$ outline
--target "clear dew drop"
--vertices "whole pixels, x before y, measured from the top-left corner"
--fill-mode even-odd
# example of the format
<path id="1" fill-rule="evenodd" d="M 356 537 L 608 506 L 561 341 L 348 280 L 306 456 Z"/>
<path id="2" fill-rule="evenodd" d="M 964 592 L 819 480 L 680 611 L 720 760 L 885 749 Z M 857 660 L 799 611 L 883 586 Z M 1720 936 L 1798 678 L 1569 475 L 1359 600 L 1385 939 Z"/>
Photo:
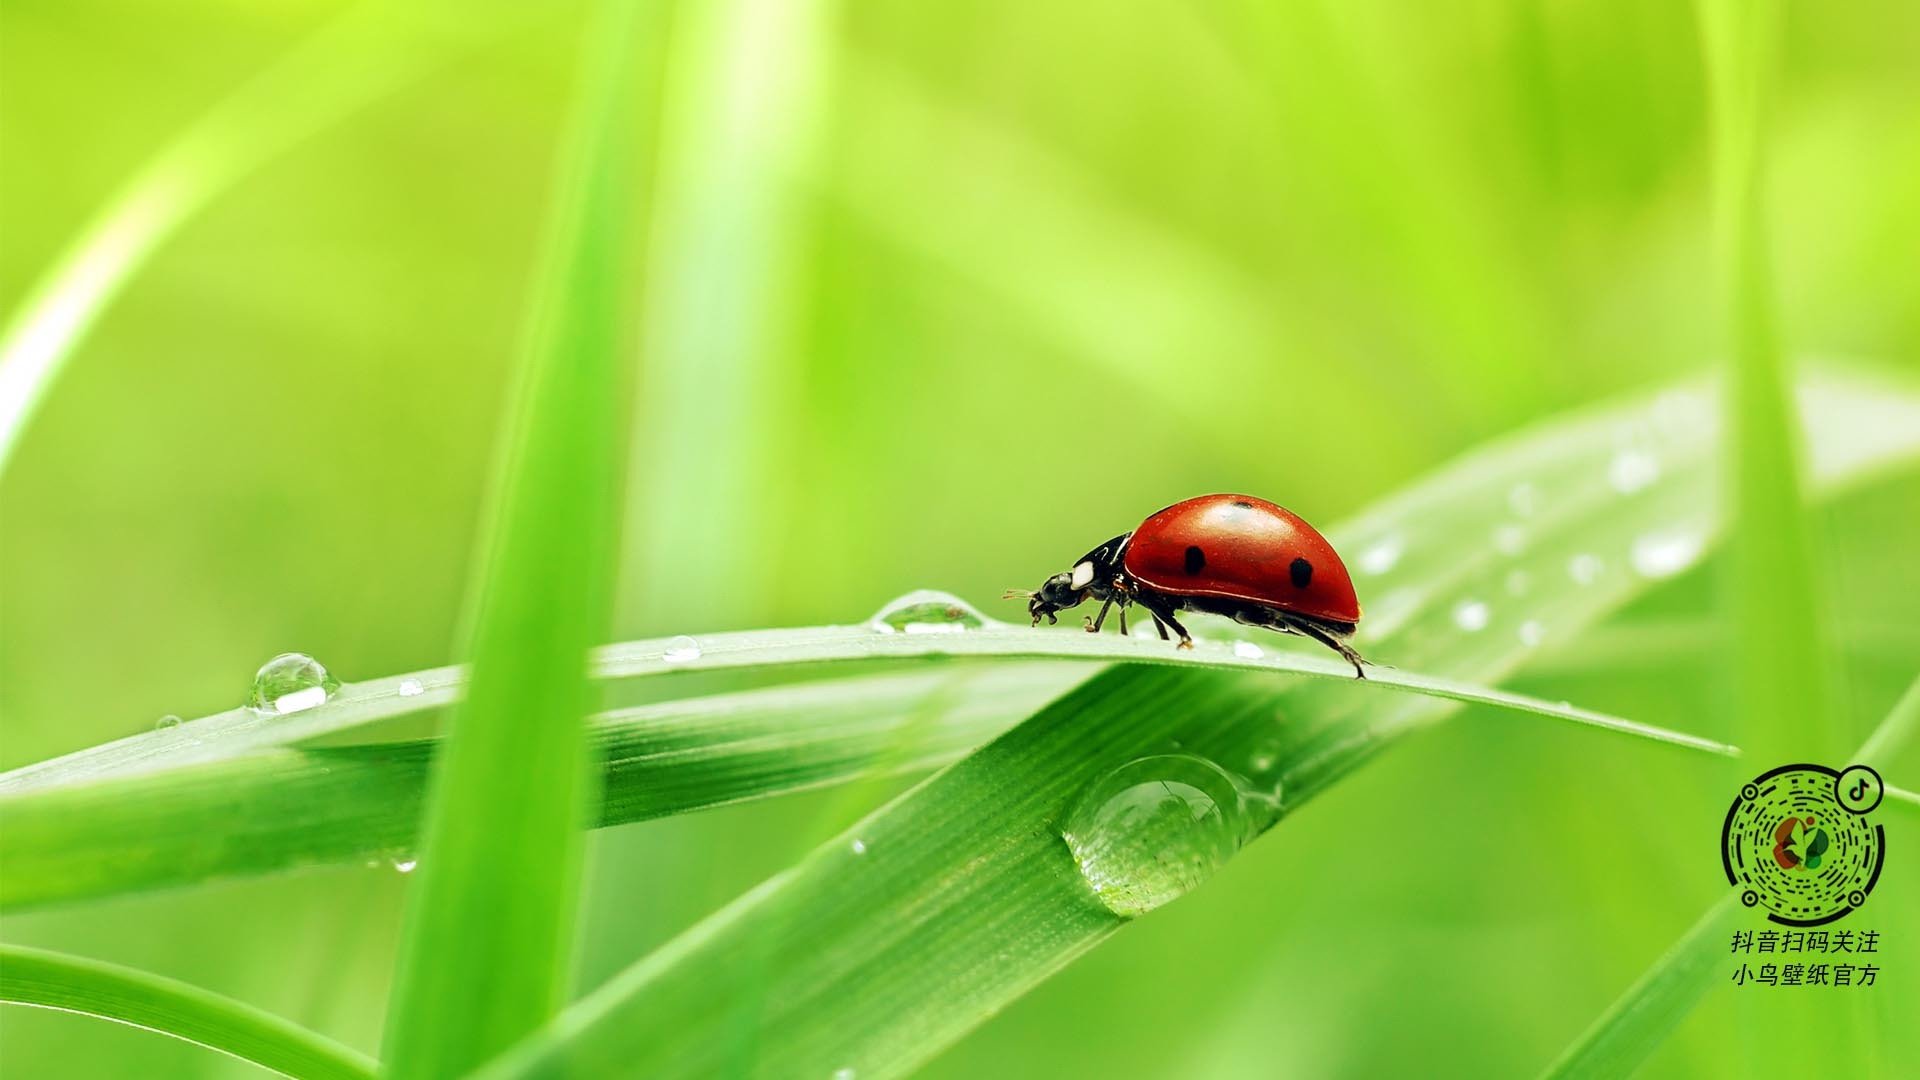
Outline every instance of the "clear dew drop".
<path id="1" fill-rule="evenodd" d="M 1672 531 L 1646 534 L 1634 539 L 1630 551 L 1630 561 L 1636 572 L 1650 579 L 1666 578 L 1686 570 L 1698 560 L 1704 548 L 1704 538 L 1695 531 Z"/>
<path id="2" fill-rule="evenodd" d="M 158 730 L 163 730 L 180 726 L 183 722 L 182 718 L 177 715 L 171 714 L 161 716 L 156 722 L 155 727 Z"/>
<path id="3" fill-rule="evenodd" d="M 831 1080 L 856 1080 L 856 1071 L 851 1067 L 841 1067 L 832 1073 Z"/>
<path id="4" fill-rule="evenodd" d="M 1392 570 L 1404 553 L 1404 539 L 1399 534 L 1394 534 L 1380 540 L 1361 552 L 1356 560 L 1356 564 L 1362 572 L 1371 575 L 1382 575 Z"/>
<path id="5" fill-rule="evenodd" d="M 1575 583 L 1583 586 L 1592 584 L 1600 577 L 1604 569 L 1604 565 L 1598 557 L 1589 553 L 1581 553 L 1572 557 L 1568 564 L 1568 576 Z"/>
<path id="6" fill-rule="evenodd" d="M 1487 602 L 1476 600 L 1465 600 L 1454 607 L 1452 615 L 1454 623 L 1461 629 L 1470 632 L 1477 632 L 1486 628 L 1491 618 L 1491 610 Z"/>
<path id="7" fill-rule="evenodd" d="M 300 653 L 283 653 L 271 659 L 257 671 L 247 698 L 248 707 L 262 715 L 286 715 L 304 711 L 323 704 L 336 694 L 341 684 L 313 657 Z"/>
<path id="8" fill-rule="evenodd" d="M 1516 636 L 1522 645 L 1530 648 L 1539 646 L 1545 637 L 1545 626 L 1538 620 L 1530 620 L 1523 621 L 1516 629 Z"/>
<path id="9" fill-rule="evenodd" d="M 672 638 L 663 652 L 661 659 L 668 664 L 683 664 L 698 660 L 702 654 L 701 647 L 696 639 L 687 635 L 680 635 Z"/>
<path id="10" fill-rule="evenodd" d="M 995 622 L 958 596 L 938 590 L 917 590 L 891 600 L 869 619 L 869 627 L 879 633 L 933 634 L 962 632 L 987 626 Z"/>
<path id="11" fill-rule="evenodd" d="M 407 697 L 417 696 L 424 693 L 424 687 L 420 680 L 412 678 L 402 680 L 398 688 L 398 696 Z"/>
<path id="12" fill-rule="evenodd" d="M 1238 641 L 1233 644 L 1233 652 L 1236 657 L 1247 659 L 1259 659 L 1265 656 L 1264 651 L 1259 645 L 1246 641 Z"/>
<path id="13" fill-rule="evenodd" d="M 397 872 L 401 874 L 409 874 L 417 868 L 418 860 L 412 857 L 401 857 L 397 856 L 389 859 L 389 865 Z"/>
<path id="14" fill-rule="evenodd" d="M 1609 483 L 1619 494 L 1631 494 L 1644 489 L 1658 480 L 1661 472 L 1659 460 L 1647 451 L 1639 449 L 1624 449 L 1615 454 L 1609 463 L 1608 474 Z"/>
<path id="15" fill-rule="evenodd" d="M 850 848 L 854 855 L 864 855 L 868 850 L 867 844 L 861 839 L 857 838 L 851 841 Z"/>
<path id="16" fill-rule="evenodd" d="M 1212 761 L 1186 753 L 1140 758 L 1104 775 L 1090 786 L 1070 812 L 1062 834 L 1082 876 L 1101 903 L 1116 914 L 1131 919 L 1180 897 L 1209 878 L 1243 845 L 1252 831 L 1245 799 L 1233 778 Z"/>

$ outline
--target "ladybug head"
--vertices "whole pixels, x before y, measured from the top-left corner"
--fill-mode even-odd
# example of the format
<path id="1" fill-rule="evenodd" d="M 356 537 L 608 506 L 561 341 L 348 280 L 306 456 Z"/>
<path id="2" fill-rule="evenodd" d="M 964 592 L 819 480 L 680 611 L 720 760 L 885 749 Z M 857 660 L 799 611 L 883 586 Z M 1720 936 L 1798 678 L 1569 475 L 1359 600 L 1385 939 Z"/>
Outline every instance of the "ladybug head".
<path id="1" fill-rule="evenodd" d="M 1037 625 L 1044 616 L 1050 623 L 1058 623 L 1056 612 L 1076 606 L 1085 600 L 1092 583 L 1093 575 L 1090 564 L 1084 562 L 1073 570 L 1056 574 L 1046 579 L 1038 591 L 1012 590 L 1003 596 L 1008 599 L 1023 598 L 1028 600 L 1028 609 L 1033 624 Z"/>

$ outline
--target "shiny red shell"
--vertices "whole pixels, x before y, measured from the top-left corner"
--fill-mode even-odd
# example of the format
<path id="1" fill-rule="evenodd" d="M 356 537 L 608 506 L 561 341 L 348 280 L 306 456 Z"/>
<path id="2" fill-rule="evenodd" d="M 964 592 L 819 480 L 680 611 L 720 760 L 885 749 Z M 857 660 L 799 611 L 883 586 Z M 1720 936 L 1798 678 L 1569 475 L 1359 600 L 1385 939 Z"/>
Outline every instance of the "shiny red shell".
<path id="1" fill-rule="evenodd" d="M 1247 495 L 1215 494 L 1185 500 L 1151 515 L 1130 535 L 1122 565 L 1127 573 L 1152 589 L 1177 596 L 1219 597 L 1254 603 L 1333 622 L 1358 622 L 1361 612 L 1348 571 L 1330 543 L 1306 521 L 1274 503 Z"/>

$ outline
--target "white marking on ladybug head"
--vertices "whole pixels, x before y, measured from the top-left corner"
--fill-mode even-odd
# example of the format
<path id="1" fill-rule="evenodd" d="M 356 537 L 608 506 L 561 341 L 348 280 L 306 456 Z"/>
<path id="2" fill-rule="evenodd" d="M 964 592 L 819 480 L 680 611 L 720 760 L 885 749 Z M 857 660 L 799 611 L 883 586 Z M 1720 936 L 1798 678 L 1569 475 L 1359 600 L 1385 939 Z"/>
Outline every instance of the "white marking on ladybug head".
<path id="1" fill-rule="evenodd" d="M 1092 561 L 1083 561 L 1075 566 L 1071 572 L 1070 581 L 1071 587 L 1077 590 L 1086 588 L 1090 585 L 1094 577 L 1095 569 Z"/>

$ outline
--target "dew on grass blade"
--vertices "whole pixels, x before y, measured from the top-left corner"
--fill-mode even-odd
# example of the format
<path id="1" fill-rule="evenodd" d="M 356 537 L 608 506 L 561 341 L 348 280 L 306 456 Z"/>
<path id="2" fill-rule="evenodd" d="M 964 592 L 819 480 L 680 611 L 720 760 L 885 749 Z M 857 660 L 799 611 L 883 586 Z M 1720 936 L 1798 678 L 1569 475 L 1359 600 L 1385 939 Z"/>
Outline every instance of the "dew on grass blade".
<path id="1" fill-rule="evenodd" d="M 1471 599 L 1460 602 L 1453 610 L 1453 621 L 1460 629 L 1470 632 L 1477 632 L 1486 628 L 1490 621 L 1491 613 L 1489 606 L 1485 602 Z"/>
<path id="2" fill-rule="evenodd" d="M 1605 566 L 1598 557 L 1589 553 L 1582 553 L 1572 557 L 1568 564 L 1568 575 L 1573 582 L 1580 585 L 1589 585 L 1598 580 Z"/>
<path id="3" fill-rule="evenodd" d="M 162 715 L 156 722 L 155 729 L 165 729 L 177 727 L 183 722 L 180 716 L 172 714 Z"/>
<path id="4" fill-rule="evenodd" d="M 1355 562 L 1364 574 L 1379 575 L 1390 572 L 1398 562 L 1404 552 L 1404 539 L 1398 534 L 1393 534 L 1378 541 L 1361 552 Z"/>
<path id="5" fill-rule="evenodd" d="M 424 693 L 424 687 L 420 680 L 413 678 L 407 678 L 400 683 L 398 689 L 399 696 L 406 697 L 417 696 Z"/>
<path id="6" fill-rule="evenodd" d="M 862 840 L 857 838 L 851 841 L 850 847 L 852 852 L 856 855 L 864 855 L 868 850 L 866 843 Z"/>
<path id="7" fill-rule="evenodd" d="M 1521 623 L 1516 631 L 1516 635 L 1521 644 L 1529 648 L 1536 647 L 1543 641 L 1545 634 L 1544 625 L 1538 620 L 1529 619 Z"/>
<path id="8" fill-rule="evenodd" d="M 1704 539 L 1698 532 L 1681 530 L 1643 534 L 1632 542 L 1629 559 L 1634 569 L 1643 576 L 1653 580 L 1669 577 L 1684 571 L 1696 562 L 1704 549 Z"/>
<path id="9" fill-rule="evenodd" d="M 415 870 L 418 864 L 416 858 L 409 857 L 395 857 L 389 860 L 391 867 L 400 874 L 408 874 Z"/>
<path id="10" fill-rule="evenodd" d="M 340 684 L 315 658 L 302 653 L 291 652 L 277 655 L 258 669 L 246 700 L 249 708 L 262 715 L 285 715 L 304 711 L 325 703 L 338 691 Z"/>
<path id="11" fill-rule="evenodd" d="M 1211 760 L 1188 754 L 1168 754 L 1137 759 L 1097 779 L 1071 808 L 1062 834 L 1079 871 L 1100 902 L 1117 915 L 1137 917 L 1180 897 L 1209 878 L 1242 846 L 1252 833 L 1246 802 L 1235 779 Z"/>
<path id="12" fill-rule="evenodd" d="M 959 597 L 943 591 L 922 589 L 902 595 L 882 606 L 869 621 L 869 627 L 879 633 L 933 634 L 962 632 L 987 626 L 994 621 Z"/>
<path id="13" fill-rule="evenodd" d="M 1264 655 L 1264 651 L 1260 646 L 1252 642 L 1244 641 L 1234 642 L 1233 651 L 1235 656 L 1245 659 L 1261 659 Z"/>
<path id="14" fill-rule="evenodd" d="M 1609 483 L 1619 494 L 1631 494 L 1646 488 L 1658 479 L 1661 471 L 1658 459 L 1646 451 L 1638 449 L 1624 449 L 1617 453 L 1610 462 L 1608 470 Z"/>
<path id="15" fill-rule="evenodd" d="M 670 664 L 683 664 L 698 660 L 702 655 L 702 650 L 697 640 L 689 635 L 679 635 L 670 640 L 660 659 Z"/>

